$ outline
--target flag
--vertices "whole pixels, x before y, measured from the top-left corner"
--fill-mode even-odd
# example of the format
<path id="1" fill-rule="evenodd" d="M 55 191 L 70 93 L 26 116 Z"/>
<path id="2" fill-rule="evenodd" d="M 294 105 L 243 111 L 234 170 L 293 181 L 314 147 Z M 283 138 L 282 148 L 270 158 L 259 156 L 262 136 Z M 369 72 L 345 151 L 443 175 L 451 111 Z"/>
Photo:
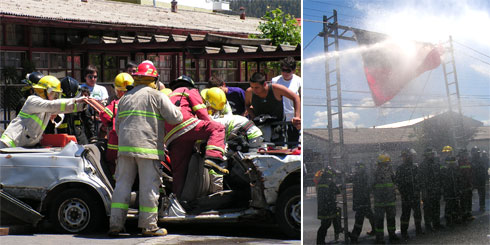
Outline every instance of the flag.
<path id="1" fill-rule="evenodd" d="M 424 72 L 437 68 L 441 62 L 439 48 L 431 44 L 413 41 L 396 41 L 383 34 L 376 33 L 355 29 L 354 31 L 358 44 L 366 48 L 362 55 L 364 70 L 372 95 L 375 105 L 379 106 L 392 99 L 404 86 Z"/>

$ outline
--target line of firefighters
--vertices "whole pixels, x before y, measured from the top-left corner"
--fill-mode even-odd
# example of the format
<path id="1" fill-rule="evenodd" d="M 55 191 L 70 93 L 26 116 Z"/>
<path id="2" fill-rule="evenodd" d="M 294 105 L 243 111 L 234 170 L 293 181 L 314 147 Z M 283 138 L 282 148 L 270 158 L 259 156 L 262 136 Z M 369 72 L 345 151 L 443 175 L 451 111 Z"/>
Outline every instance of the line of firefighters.
<path id="1" fill-rule="evenodd" d="M 80 90 L 78 81 L 68 76 L 60 81 L 54 76 L 46 76 L 36 72 L 29 74 L 26 80 L 34 95 L 28 96 L 17 116 L 9 125 L 0 138 L 0 148 L 13 147 L 27 147 L 37 145 L 51 122 L 55 125 L 58 133 L 67 133 L 76 135 L 80 143 L 88 143 L 84 121 L 93 121 L 96 117 L 84 116 L 88 108 L 97 111 L 102 124 L 109 129 L 106 156 L 110 170 L 116 182 L 112 199 L 109 235 L 116 236 L 123 232 L 129 206 L 131 190 L 137 174 L 139 177 L 139 217 L 138 224 L 144 236 L 162 236 L 167 234 L 166 230 L 157 226 L 159 189 L 162 183 L 159 167 L 167 154 L 171 160 L 171 170 L 173 179 L 172 192 L 179 198 L 183 188 L 189 161 L 197 141 L 205 142 L 204 164 L 216 178 L 221 178 L 230 172 L 226 168 L 225 143 L 237 139 L 251 147 L 259 147 L 263 140 L 262 132 L 254 123 L 244 116 L 233 115 L 225 94 L 220 88 L 209 88 L 200 92 L 191 78 L 184 75 L 169 83 L 169 89 L 158 82 L 158 73 L 151 61 L 143 61 L 133 74 L 121 73 L 116 76 L 114 84 L 117 97 L 107 106 L 90 96 L 89 91 Z M 58 123 L 54 120 L 58 114 L 62 117 Z M 97 77 L 96 72 L 87 76 Z"/>
<path id="2" fill-rule="evenodd" d="M 475 187 L 478 191 L 480 212 L 485 212 L 485 186 L 488 179 L 489 158 L 486 151 L 481 152 L 477 146 L 471 148 L 471 160 L 466 149 L 460 149 L 455 157 L 452 146 L 444 146 L 441 158 L 434 149 L 428 147 L 424 152 L 424 158 L 421 164 L 414 163 L 416 154 L 415 150 L 409 148 L 401 151 L 402 164 L 394 172 L 389 154 L 380 154 L 377 159 L 377 165 L 373 174 L 369 174 L 364 163 L 356 162 L 356 172 L 353 178 L 353 209 L 355 213 L 355 223 L 352 231 L 348 235 L 352 243 L 357 243 L 363 226 L 364 218 L 368 219 L 373 229 L 366 234 L 371 236 L 376 235 L 376 244 L 384 244 L 384 221 L 385 213 L 390 244 L 401 239 L 395 234 L 396 226 L 396 191 L 397 187 L 401 197 L 402 213 L 400 219 L 401 236 L 404 241 L 409 239 L 408 231 L 411 212 L 413 212 L 416 236 L 444 228 L 440 220 L 440 201 L 442 196 L 445 203 L 444 216 L 448 227 L 464 222 L 473 220 L 472 211 L 472 192 Z M 330 166 L 317 172 L 314 179 L 317 186 L 318 218 L 322 221 L 317 233 L 317 244 L 324 244 L 328 228 L 333 222 L 336 241 L 343 230 L 340 223 L 341 212 L 336 203 L 336 195 L 341 193 L 335 182 L 336 173 Z M 422 228 L 421 200 L 423 204 L 423 212 L 425 232 Z M 371 192 L 374 198 L 374 214 L 371 207 Z"/>

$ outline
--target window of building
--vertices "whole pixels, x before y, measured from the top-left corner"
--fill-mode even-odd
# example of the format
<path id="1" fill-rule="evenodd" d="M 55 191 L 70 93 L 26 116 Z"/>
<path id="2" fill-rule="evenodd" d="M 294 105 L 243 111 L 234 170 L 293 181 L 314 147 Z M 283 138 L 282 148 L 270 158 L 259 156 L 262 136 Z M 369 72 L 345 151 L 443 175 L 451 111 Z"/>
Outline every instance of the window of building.
<path id="1" fill-rule="evenodd" d="M 238 62 L 236 61 L 224 60 L 212 60 L 211 63 L 211 76 L 214 76 L 226 82 L 235 81 L 236 81 L 236 75 L 238 71 Z"/>
<path id="2" fill-rule="evenodd" d="M 48 29 L 43 27 L 31 27 L 31 35 L 32 45 L 35 47 L 47 47 L 48 45 Z"/>
<path id="3" fill-rule="evenodd" d="M 81 78 L 81 56 L 79 55 L 75 55 L 73 56 L 67 56 L 67 65 L 68 69 L 67 70 L 68 76 L 70 76 L 76 79 L 77 81 L 82 82 Z M 73 70 L 72 68 L 73 66 Z"/>
<path id="4" fill-rule="evenodd" d="M 103 65 L 104 63 L 103 75 L 102 80 L 100 77 L 98 81 L 103 82 L 112 82 L 119 72 L 119 66 L 118 57 L 113 55 L 105 55 Z M 100 69 L 99 72 L 100 74 Z"/>
<path id="5" fill-rule="evenodd" d="M 25 60 L 26 56 L 26 52 L 0 51 L 0 83 L 15 83 L 19 82 L 14 80 L 22 79 L 22 64 Z"/>
<path id="6" fill-rule="evenodd" d="M 206 64 L 206 60 L 202 59 L 186 59 L 185 62 L 186 71 L 186 75 L 190 76 L 195 82 L 205 82 L 206 80 L 206 68 L 207 68 Z M 197 67 L 199 67 L 199 76 L 197 76 Z"/>
<path id="7" fill-rule="evenodd" d="M 68 75 L 69 72 L 73 76 L 71 69 L 71 63 L 72 57 L 66 54 L 60 53 L 48 53 L 32 52 L 32 61 L 34 64 L 35 70 L 41 72 L 46 75 L 50 75 L 54 76 L 58 78 L 62 78 Z M 75 75 L 74 78 L 79 79 Z M 78 58 L 79 61 L 79 55 Z"/>
<path id="8" fill-rule="evenodd" d="M 24 27 L 25 26 L 13 24 L 7 24 L 5 25 L 6 31 L 6 45 L 13 46 L 25 46 Z"/>

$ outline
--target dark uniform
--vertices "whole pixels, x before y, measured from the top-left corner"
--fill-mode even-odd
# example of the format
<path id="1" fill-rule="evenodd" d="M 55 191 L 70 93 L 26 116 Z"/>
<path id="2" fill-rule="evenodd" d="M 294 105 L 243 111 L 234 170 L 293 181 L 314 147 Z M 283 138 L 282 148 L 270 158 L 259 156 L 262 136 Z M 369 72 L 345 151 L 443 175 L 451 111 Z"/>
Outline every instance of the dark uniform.
<path id="1" fill-rule="evenodd" d="M 424 159 L 420 166 L 421 180 L 421 187 L 423 204 L 424 216 L 424 221 L 426 230 L 430 231 L 441 228 L 440 219 L 440 202 L 442 191 L 440 169 L 438 158 L 436 158 L 436 153 L 433 149 L 429 148 L 424 151 Z"/>
<path id="2" fill-rule="evenodd" d="M 353 209 L 356 213 L 355 214 L 355 223 L 350 237 L 352 242 L 356 242 L 362 230 L 364 220 L 365 216 L 369 221 L 371 225 L 372 230 L 370 233 L 372 234 L 375 228 L 374 221 L 374 215 L 371 206 L 371 202 L 370 197 L 371 189 L 369 184 L 368 175 L 364 164 L 358 163 L 357 167 L 357 171 L 353 179 Z"/>
<path id="3" fill-rule="evenodd" d="M 321 225 L 317 232 L 317 244 L 325 244 L 325 240 L 327 233 L 327 231 L 333 221 L 334 228 L 334 232 L 338 235 L 341 231 L 341 226 L 339 220 L 337 217 L 336 195 L 341 193 L 333 180 L 333 171 L 330 169 L 326 169 L 323 173 L 317 185 L 317 193 L 318 213 L 318 217 L 321 221 Z"/>
<path id="4" fill-rule="evenodd" d="M 485 209 L 485 190 L 486 180 L 488 173 L 488 168 L 481 157 L 479 148 L 476 146 L 474 146 L 471 151 L 472 156 L 471 157 L 471 162 L 473 173 L 473 188 L 477 189 L 479 198 L 479 205 L 480 211 L 486 210 Z"/>
<path id="5" fill-rule="evenodd" d="M 461 187 L 460 200 L 462 212 L 462 220 L 471 220 L 475 218 L 472 215 L 472 188 L 473 190 L 472 181 L 472 167 L 471 163 L 468 159 L 468 153 L 466 149 L 461 149 L 458 155 L 458 164 L 460 172 L 462 176 Z"/>
<path id="6" fill-rule="evenodd" d="M 459 223 L 460 218 L 461 218 L 460 214 L 461 208 L 460 204 L 461 186 L 462 176 L 454 156 L 450 155 L 445 158 L 445 166 L 441 170 L 441 180 L 443 188 L 443 194 L 445 202 L 445 213 L 446 225 L 450 226 L 455 223 Z"/>
<path id="7" fill-rule="evenodd" d="M 418 167 L 413 162 L 413 158 L 416 153 L 413 149 L 407 149 L 402 151 L 403 163 L 398 168 L 396 174 L 396 184 L 401 195 L 402 205 L 402 213 L 400 219 L 402 236 L 406 239 L 408 239 L 408 232 L 407 232 L 409 225 L 411 211 L 413 210 L 414 221 L 416 228 L 416 234 L 422 234 L 421 224 L 420 195 L 420 175 Z"/>
<path id="8" fill-rule="evenodd" d="M 95 125 L 88 112 L 88 110 L 83 110 L 77 111 L 76 108 L 74 113 L 68 113 L 64 114 L 63 120 L 56 130 L 56 133 L 73 135 L 77 138 L 77 143 L 82 145 L 87 144 L 91 141 L 96 139 L 96 135 L 92 134 L 95 130 Z M 79 82 L 71 77 L 67 76 L 60 81 L 63 92 L 63 98 L 73 98 L 79 95 Z M 55 133 L 54 125 L 50 123 L 44 133 Z"/>
<path id="9" fill-rule="evenodd" d="M 374 174 L 373 192 L 375 209 L 376 239 L 376 243 L 384 243 L 384 217 L 386 212 L 387 227 L 390 242 L 400 239 L 395 235 L 396 225 L 395 217 L 396 215 L 396 207 L 395 205 L 396 197 L 394 181 L 395 177 L 391 165 L 391 160 L 389 156 L 383 154 L 378 157 L 378 165 Z"/>

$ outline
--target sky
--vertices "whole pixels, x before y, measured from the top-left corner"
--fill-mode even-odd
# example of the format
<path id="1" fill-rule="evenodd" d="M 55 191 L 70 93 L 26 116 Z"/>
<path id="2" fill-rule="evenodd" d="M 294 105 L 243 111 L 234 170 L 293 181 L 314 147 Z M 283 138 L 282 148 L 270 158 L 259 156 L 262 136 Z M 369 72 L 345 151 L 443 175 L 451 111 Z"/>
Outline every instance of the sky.
<path id="1" fill-rule="evenodd" d="M 322 15 L 332 16 L 334 8 L 338 14 L 339 25 L 347 26 L 386 34 L 398 40 L 411 40 L 431 43 L 437 45 L 446 45 L 451 35 L 453 40 L 455 62 L 463 115 L 483 122 L 485 126 L 490 126 L 490 30 L 490 1 L 448 0 L 403 1 L 395 0 L 303 0 L 303 128 L 326 128 L 327 122 L 325 79 L 325 66 L 323 40 L 318 34 L 322 29 Z M 356 42 L 340 40 L 340 65 L 344 128 L 348 128 L 377 126 L 424 117 L 448 110 L 448 106 L 442 65 L 433 70 L 425 72 L 405 86 L 397 96 L 380 107 L 374 105 L 363 69 L 361 54 L 355 51 L 358 46 Z"/>

